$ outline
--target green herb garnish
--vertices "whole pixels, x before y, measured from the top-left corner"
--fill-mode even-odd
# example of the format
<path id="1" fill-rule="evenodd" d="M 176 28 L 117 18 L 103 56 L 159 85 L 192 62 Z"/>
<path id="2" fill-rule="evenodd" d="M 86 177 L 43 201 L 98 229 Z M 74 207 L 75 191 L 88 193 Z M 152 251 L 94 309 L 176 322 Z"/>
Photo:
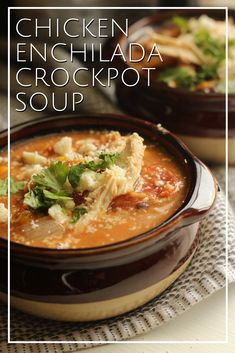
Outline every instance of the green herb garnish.
<path id="1" fill-rule="evenodd" d="M 158 80 L 167 84 L 174 81 L 178 87 L 180 87 L 186 89 L 190 89 L 194 86 L 195 80 L 192 74 L 191 76 L 188 71 L 184 68 L 180 67 L 172 67 L 161 72 L 158 77 Z"/>
<path id="2" fill-rule="evenodd" d="M 6 178 L 4 179 L 0 179 L 0 196 L 3 196 L 7 195 L 8 189 L 8 179 Z"/>
<path id="3" fill-rule="evenodd" d="M 228 41 L 228 47 L 232 47 L 235 46 L 235 38 L 229 38 Z"/>
<path id="4" fill-rule="evenodd" d="M 188 90 L 194 90 L 196 86 L 200 83 L 204 81 L 211 80 L 217 78 L 217 65 L 213 64 L 214 65 L 199 67 L 197 71 L 196 70 L 195 75 L 190 74 L 185 68 L 181 67 L 175 67 L 167 69 L 160 73 L 158 77 L 158 81 L 168 84 L 171 82 L 175 82 L 177 87 L 179 87 Z"/>
<path id="5" fill-rule="evenodd" d="M 51 206 L 53 205 L 53 202 L 49 199 L 44 198 L 43 189 L 37 186 L 32 189 L 29 190 L 24 196 L 24 204 L 26 205 L 33 210 L 42 210 L 40 211 L 46 210 Z"/>
<path id="6" fill-rule="evenodd" d="M 73 211 L 71 223 L 76 223 L 81 217 L 83 215 L 87 213 L 87 210 L 83 207 L 75 207 Z"/>
<path id="7" fill-rule="evenodd" d="M 10 178 L 10 193 L 13 194 L 14 194 L 24 189 L 25 185 L 25 182 L 23 181 L 15 181 L 11 176 Z"/>
<path id="8" fill-rule="evenodd" d="M 20 191 L 24 189 L 25 183 L 26 182 L 21 181 L 17 181 L 12 177 L 10 177 L 10 192 L 11 194 L 15 194 Z M 8 192 L 8 178 L 4 178 L 6 179 L 0 179 L 0 196 L 6 196 Z"/>
<path id="9" fill-rule="evenodd" d="M 31 181 L 33 183 L 33 187 L 29 189 L 28 193 L 25 194 L 24 199 L 24 204 L 34 210 L 38 210 L 42 211 L 46 210 L 54 204 L 62 202 L 71 198 L 68 192 L 64 189 L 64 185 L 67 179 L 69 169 L 70 168 L 60 161 L 51 164 L 48 168 L 44 168 L 37 174 L 32 176 Z"/>
<path id="10" fill-rule="evenodd" d="M 100 162 L 99 169 L 104 169 L 109 168 L 115 163 L 119 156 L 119 154 L 117 153 L 110 154 L 106 154 L 103 152 L 99 155 L 99 159 L 103 162 Z"/>
<path id="11" fill-rule="evenodd" d="M 115 162 L 119 156 L 119 154 L 117 153 L 109 154 L 101 153 L 99 156 L 99 161 L 97 162 L 91 161 L 84 163 L 82 163 L 72 166 L 69 171 L 68 175 L 68 179 L 72 187 L 75 188 L 77 187 L 82 174 L 84 173 L 86 169 L 97 172 L 102 171 L 106 169 L 111 167 Z"/>
<path id="12" fill-rule="evenodd" d="M 46 188 L 51 191 L 58 192 L 60 192 L 67 178 L 69 170 L 69 166 L 68 168 L 65 163 L 64 163 L 60 161 L 58 162 L 52 163 L 48 168 L 44 168 L 41 172 L 35 175 L 33 175 L 32 180 L 38 185 Z"/>
<path id="13" fill-rule="evenodd" d="M 174 16 L 172 19 L 172 23 L 178 26 L 183 33 L 187 32 L 188 28 L 188 22 L 184 17 L 180 16 Z"/>
<path id="14" fill-rule="evenodd" d="M 64 201 L 72 199 L 72 195 L 65 189 L 64 185 L 67 179 L 73 188 L 77 187 L 82 174 L 88 169 L 99 173 L 114 164 L 119 155 L 115 153 L 113 154 L 100 153 L 98 162 L 91 161 L 74 165 L 70 167 L 61 161 L 53 163 L 47 168 L 42 169 L 38 174 L 32 176 L 29 186 L 29 190 L 24 197 L 24 204 L 33 210 L 42 211 L 46 211 L 53 205 L 57 203 L 63 205 Z M 78 211 L 75 211 L 74 217 L 78 219 L 78 214 L 82 215 L 82 210 Z"/>
<path id="15" fill-rule="evenodd" d="M 209 55 L 213 57 L 216 63 L 218 63 L 222 61 L 225 57 L 225 44 L 220 43 L 219 41 L 211 37 L 207 29 L 200 29 L 195 35 L 195 44 L 205 53 L 203 54 Z"/>
<path id="16" fill-rule="evenodd" d="M 29 190 L 28 193 L 25 194 L 24 199 L 24 204 L 31 208 L 31 209 L 41 211 L 45 211 L 49 208 L 56 203 L 58 203 L 62 202 L 66 200 L 71 200 L 71 197 L 67 196 L 64 195 L 64 192 L 59 193 L 54 193 L 49 191 L 44 188 L 39 186 L 35 186 L 34 188 Z"/>
<path id="17" fill-rule="evenodd" d="M 80 180 L 81 176 L 84 172 L 86 169 L 86 167 L 84 163 L 82 163 L 75 165 L 71 166 L 71 167 L 68 174 L 68 179 L 72 187 L 75 188 L 77 187 Z"/>
<path id="18" fill-rule="evenodd" d="M 217 73 L 217 65 L 215 64 L 207 66 L 202 66 L 198 69 L 197 74 L 195 78 L 196 84 L 207 80 L 211 80 L 217 78 L 218 74 Z"/>

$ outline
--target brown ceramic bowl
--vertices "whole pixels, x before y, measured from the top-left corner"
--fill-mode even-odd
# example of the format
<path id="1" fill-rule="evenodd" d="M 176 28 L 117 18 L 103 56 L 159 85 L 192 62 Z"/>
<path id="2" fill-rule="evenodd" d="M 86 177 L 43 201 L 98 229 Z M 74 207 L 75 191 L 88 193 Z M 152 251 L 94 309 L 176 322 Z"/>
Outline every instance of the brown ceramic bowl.
<path id="1" fill-rule="evenodd" d="M 141 75 L 140 83 L 137 86 L 129 88 L 120 83 L 117 86 L 116 92 L 119 103 L 124 110 L 131 114 L 138 116 L 162 125 L 182 138 L 182 139 L 199 158 L 211 162 L 224 162 L 225 158 L 225 95 L 217 93 L 192 92 L 176 88 L 172 88 L 163 83 L 152 80 L 149 88 L 146 79 Z M 154 16 L 144 18 L 133 24 L 129 29 L 130 37 L 120 36 L 118 41 L 125 52 L 128 43 L 133 41 L 137 42 L 143 35 L 149 27 L 156 29 L 173 16 L 177 14 L 186 17 L 198 17 L 202 14 L 206 14 L 212 18 L 221 19 L 225 18 L 224 11 L 220 10 L 206 9 L 196 9 L 192 10 L 164 11 Z M 228 100 L 229 122 L 229 136 L 228 140 L 229 154 L 229 162 L 235 165 L 235 94 L 230 94 Z M 129 64 L 121 61 L 121 58 L 116 64 L 123 68 L 127 68 Z M 235 11 L 230 11 L 229 16 L 235 17 Z M 128 79 L 131 81 L 131 74 Z"/>
<path id="2" fill-rule="evenodd" d="M 73 321 L 83 321 L 103 319 L 125 313 L 138 307 L 158 295 L 168 287 L 179 277 L 189 264 L 195 252 L 198 242 L 198 226 L 203 217 L 209 212 L 215 201 L 217 185 L 208 168 L 196 158 L 191 153 L 180 140 L 166 130 L 151 123 L 131 117 L 108 114 L 93 114 L 91 115 L 75 115 L 45 118 L 13 127 L 11 131 L 11 142 L 16 143 L 21 140 L 41 135 L 69 130 L 96 129 L 116 129 L 122 132 L 137 132 L 153 143 L 159 143 L 175 158 L 182 167 L 188 182 L 188 191 L 182 206 L 165 222 L 154 228 L 130 239 L 109 245 L 99 247 L 74 250 L 61 250 L 30 247 L 11 242 L 11 305 L 26 312 L 51 319 Z M 7 284 L 7 240 L 0 239 L 1 255 L 4 276 L 2 284 L 2 291 L 6 298 Z M 6 146 L 8 133 L 4 132 L 0 140 L 2 146 Z"/>

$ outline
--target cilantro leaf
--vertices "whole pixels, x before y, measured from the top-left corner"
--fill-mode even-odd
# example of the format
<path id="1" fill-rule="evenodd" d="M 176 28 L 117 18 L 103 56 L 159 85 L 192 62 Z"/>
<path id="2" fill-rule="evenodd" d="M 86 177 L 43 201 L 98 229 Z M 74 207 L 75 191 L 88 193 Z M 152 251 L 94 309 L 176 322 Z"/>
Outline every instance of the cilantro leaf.
<path id="1" fill-rule="evenodd" d="M 69 169 L 67 165 L 64 163 L 60 161 L 59 162 L 53 163 L 50 165 L 49 170 L 55 177 L 60 184 L 63 185 L 65 182 L 67 178 Z"/>
<path id="2" fill-rule="evenodd" d="M 45 198 L 43 193 L 43 189 L 37 186 L 36 187 L 28 191 L 29 192 L 24 195 L 24 204 L 33 210 L 37 210 L 42 211 L 46 210 L 51 206 L 52 206 L 54 202 Z"/>
<path id="3" fill-rule="evenodd" d="M 72 218 L 71 223 L 76 223 L 81 217 L 83 215 L 87 213 L 87 210 L 85 208 L 81 207 L 76 207 L 75 209 L 74 207 Z"/>
<path id="4" fill-rule="evenodd" d="M 188 28 L 188 22 L 184 17 L 180 16 L 174 16 L 172 19 L 172 23 L 178 26 L 183 33 L 187 32 Z"/>
<path id="5" fill-rule="evenodd" d="M 235 45 L 235 38 L 229 38 L 228 41 L 228 47 L 234 47 Z"/>
<path id="6" fill-rule="evenodd" d="M 101 171 L 111 167 L 116 161 L 120 154 L 116 153 L 110 154 L 105 154 L 103 151 L 99 156 L 99 161 L 97 162 L 91 161 L 84 163 L 80 163 L 71 167 L 68 174 L 68 179 L 72 187 L 75 188 L 77 187 L 80 180 L 81 176 L 85 171 L 86 169 L 97 172 L 97 171 Z"/>
<path id="7" fill-rule="evenodd" d="M 25 183 L 24 181 L 15 181 L 11 176 L 10 179 L 10 191 L 13 195 L 14 194 L 24 189 Z"/>
<path id="8" fill-rule="evenodd" d="M 168 84 L 172 81 L 175 81 L 177 85 L 178 86 L 182 88 L 188 89 L 192 89 L 194 85 L 195 81 L 195 80 L 192 74 L 191 76 L 188 71 L 184 68 L 180 67 L 173 67 L 163 71 L 159 74 L 158 79 L 161 82 Z"/>
<path id="9" fill-rule="evenodd" d="M 67 200 L 71 200 L 72 198 L 68 196 L 66 196 L 62 193 L 54 193 L 47 190 L 42 187 L 38 186 L 37 186 L 32 189 L 31 189 L 25 194 L 24 199 L 24 204 L 31 208 L 33 210 L 42 211 L 47 211 L 50 207 L 56 203 L 59 203 Z"/>
<path id="10" fill-rule="evenodd" d="M 60 192 L 62 187 L 65 182 L 68 175 L 69 168 L 62 162 L 60 161 L 58 162 L 53 163 L 48 167 L 50 168 L 45 168 L 39 173 L 35 175 L 33 175 L 32 180 L 37 184 L 43 187 L 45 187 L 55 192 Z"/>
<path id="11" fill-rule="evenodd" d="M 52 163 L 48 168 L 43 169 L 37 174 L 32 176 L 33 188 L 26 193 L 24 197 L 24 204 L 34 210 L 45 211 L 55 203 L 61 203 L 65 200 L 73 199 L 64 188 L 64 184 L 66 181 L 68 175 L 69 169 L 62 161 Z"/>
<path id="12" fill-rule="evenodd" d="M 13 177 L 10 177 L 10 192 L 11 194 L 15 194 L 20 191 L 24 189 L 25 183 L 24 181 L 15 181 Z M 8 192 L 8 178 L 4 178 L 6 179 L 0 179 L 0 196 L 6 196 Z"/>
<path id="13" fill-rule="evenodd" d="M 33 209 L 33 210 L 47 208 L 48 205 L 46 205 L 44 200 L 42 191 L 39 187 L 35 187 L 34 189 L 28 191 L 24 196 L 24 204 L 29 207 Z"/>
<path id="14" fill-rule="evenodd" d="M 199 68 L 196 78 L 197 83 L 199 83 L 206 80 L 209 80 L 217 78 L 217 65 L 212 65 L 208 66 L 203 66 Z"/>
<path id="15" fill-rule="evenodd" d="M 77 187 L 81 176 L 86 169 L 96 171 L 101 171 L 109 167 L 115 162 L 118 157 L 118 154 L 109 154 L 101 153 L 98 162 L 90 161 L 91 162 L 82 163 L 69 167 L 61 161 L 53 163 L 47 168 L 42 169 L 38 174 L 32 176 L 31 181 L 32 188 L 24 195 L 24 204 L 33 210 L 38 211 L 46 211 L 53 205 L 57 203 L 61 204 L 65 201 L 73 198 L 71 196 L 64 187 L 67 178 L 73 188 Z M 80 217 L 86 210 L 82 208 L 78 208 L 74 212 L 73 218 L 78 220 Z"/>
<path id="16" fill-rule="evenodd" d="M 45 198 L 53 200 L 70 200 L 73 199 L 69 196 L 65 195 L 65 193 L 63 192 L 53 193 L 45 189 L 44 188 L 43 193 L 45 197 Z"/>
<path id="17" fill-rule="evenodd" d="M 158 77 L 158 81 L 168 84 L 173 81 L 176 83 L 176 86 L 184 89 L 191 90 L 195 89 L 196 85 L 204 81 L 210 80 L 217 79 L 217 66 L 218 65 L 214 64 L 212 65 L 199 67 L 197 71 L 196 70 L 195 75 L 190 74 L 185 68 L 179 67 L 175 67 L 167 69 L 166 69 L 160 73 Z"/>
<path id="18" fill-rule="evenodd" d="M 107 154 L 103 152 L 99 155 L 99 159 L 103 161 L 100 164 L 100 169 L 104 169 L 109 168 L 115 163 L 119 156 L 119 154 L 117 153 Z"/>
<path id="19" fill-rule="evenodd" d="M 79 182 L 81 176 L 85 170 L 86 168 L 85 164 L 81 163 L 73 166 L 71 166 L 68 176 L 68 179 L 70 183 L 73 188 L 76 188 Z"/>
<path id="20" fill-rule="evenodd" d="M 7 195 L 8 189 L 8 182 L 7 178 L 3 179 L 0 179 L 0 196 L 4 196 Z"/>
<path id="21" fill-rule="evenodd" d="M 221 62 L 225 57 L 225 44 L 220 43 L 219 41 L 212 37 L 206 29 L 200 29 L 195 35 L 195 44 L 205 53 L 203 54 L 209 55 L 213 57 L 217 63 Z"/>

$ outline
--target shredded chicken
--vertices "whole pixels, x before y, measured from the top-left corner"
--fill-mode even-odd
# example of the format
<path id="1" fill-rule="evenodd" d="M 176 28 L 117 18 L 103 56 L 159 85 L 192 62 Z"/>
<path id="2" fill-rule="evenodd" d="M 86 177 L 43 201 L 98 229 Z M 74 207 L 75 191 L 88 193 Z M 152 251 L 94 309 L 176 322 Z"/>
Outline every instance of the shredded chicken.
<path id="1" fill-rule="evenodd" d="M 76 228 L 83 228 L 91 221 L 98 218 L 101 214 L 106 212 L 112 200 L 119 195 L 125 194 L 134 190 L 134 187 L 140 175 L 142 167 L 145 147 L 143 143 L 143 139 L 136 133 L 133 134 L 125 138 L 125 143 L 116 164 L 105 171 L 99 181 L 99 185 L 97 189 L 89 194 L 85 201 L 85 205 L 89 212 L 83 216 L 76 224 Z"/>
<path id="2" fill-rule="evenodd" d="M 147 48 L 148 46 L 151 48 L 153 40 L 157 43 L 159 51 L 164 55 L 175 58 L 180 59 L 186 63 L 191 63 L 196 65 L 207 64 L 209 63 L 210 58 L 206 57 L 198 47 L 192 42 L 191 37 L 189 38 L 185 35 L 178 38 L 168 36 L 152 31 L 151 30 L 149 34 L 152 41 L 151 43 L 148 36 Z"/>

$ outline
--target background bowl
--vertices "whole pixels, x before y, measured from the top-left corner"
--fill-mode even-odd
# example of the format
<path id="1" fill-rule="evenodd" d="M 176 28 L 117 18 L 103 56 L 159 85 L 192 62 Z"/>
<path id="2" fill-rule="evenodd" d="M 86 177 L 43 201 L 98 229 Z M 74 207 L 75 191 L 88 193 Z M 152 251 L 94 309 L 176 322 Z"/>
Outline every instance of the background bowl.
<path id="1" fill-rule="evenodd" d="M 164 129 L 145 121 L 131 117 L 108 114 L 95 114 L 78 116 L 57 116 L 21 124 L 11 129 L 11 143 L 37 136 L 64 131 L 91 129 L 115 129 L 124 133 L 137 132 L 151 142 L 160 144 L 176 159 L 183 169 L 188 182 L 188 190 L 183 204 L 170 218 L 158 226 L 137 236 L 117 243 L 96 248 L 61 250 L 29 247 L 15 243 L 10 242 L 11 266 L 11 305 L 28 313 L 51 319 L 73 321 L 86 321 L 102 319 L 119 315 L 134 309 L 158 295 L 174 282 L 186 268 L 190 262 L 198 244 L 198 224 L 213 206 L 215 200 L 217 185 L 212 175 L 206 166 L 193 156 L 180 140 Z M 1 258 L 1 264 L 3 269 L 2 290 L 3 296 L 6 300 L 7 286 L 7 241 L 0 238 Z M 3 132 L 0 138 L 1 146 L 7 146 L 7 133 Z"/>
<path id="2" fill-rule="evenodd" d="M 148 87 L 146 79 L 142 76 L 140 82 L 137 86 L 129 88 L 124 85 L 120 82 L 117 84 L 116 93 L 119 103 L 123 109 L 129 113 L 146 119 L 156 123 L 160 123 L 166 128 L 180 136 L 183 140 L 198 157 L 206 161 L 220 163 L 225 161 L 225 130 L 226 126 L 225 111 L 225 95 L 217 93 L 190 92 L 179 88 L 172 88 L 163 83 L 152 80 L 150 88 Z M 136 42 L 143 35 L 148 27 L 158 28 L 165 21 L 176 15 L 181 15 L 185 17 L 197 17 L 204 14 L 217 19 L 224 19 L 225 15 L 223 10 L 199 9 L 190 10 L 169 11 L 165 11 L 157 15 L 145 18 L 132 25 L 129 30 L 130 35 L 128 39 L 122 35 L 118 40 L 124 51 L 134 36 Z M 228 132 L 229 162 L 235 165 L 235 94 L 230 94 L 228 98 L 229 123 Z M 117 66 L 124 68 L 130 67 L 125 63 L 120 58 L 117 62 Z M 229 16 L 235 18 L 235 11 L 230 11 Z M 129 75 L 130 83 L 133 78 Z"/>

